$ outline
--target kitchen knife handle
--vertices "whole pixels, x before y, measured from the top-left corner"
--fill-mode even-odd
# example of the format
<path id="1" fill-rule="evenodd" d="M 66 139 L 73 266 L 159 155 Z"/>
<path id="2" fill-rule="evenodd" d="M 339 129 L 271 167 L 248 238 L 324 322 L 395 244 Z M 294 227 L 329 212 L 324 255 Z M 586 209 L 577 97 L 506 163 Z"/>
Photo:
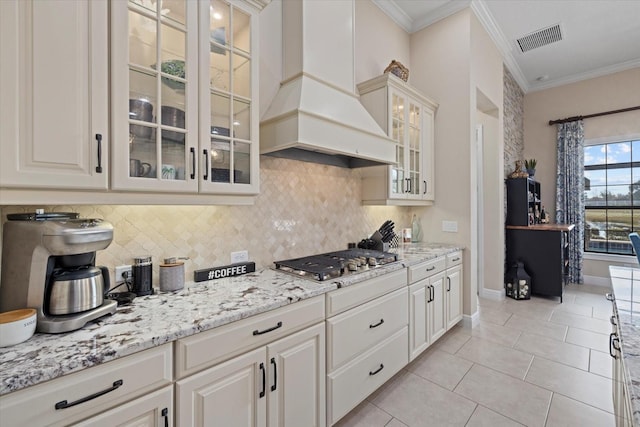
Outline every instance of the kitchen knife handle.
<path id="1" fill-rule="evenodd" d="M 381 363 L 379 368 L 374 371 L 370 371 L 369 374 L 371 376 L 375 375 L 381 371 L 384 367 L 385 366 Z"/>
<path id="2" fill-rule="evenodd" d="M 279 328 L 283 326 L 283 323 L 280 321 L 276 324 L 277 325 L 272 327 L 261 331 L 257 330 L 254 330 L 253 333 L 254 336 L 259 335 L 261 335 L 270 332 Z"/>
<path id="3" fill-rule="evenodd" d="M 98 163 L 96 167 L 96 173 L 102 173 L 102 164 L 101 166 L 102 160 L 102 134 L 96 134 L 95 136 L 97 143 L 97 157 Z"/>
<path id="4" fill-rule="evenodd" d="M 69 408 L 86 402 L 94 399 L 111 392 L 117 389 L 123 385 L 123 380 L 121 379 L 116 381 L 115 381 L 111 387 L 107 389 L 103 390 L 82 398 L 70 403 L 66 400 L 60 401 L 55 404 L 55 408 L 56 410 Z"/>
<path id="5" fill-rule="evenodd" d="M 262 389 L 260 393 L 259 392 L 259 397 L 261 398 L 265 396 L 266 388 L 266 372 L 265 368 L 264 363 L 260 363 L 259 368 L 261 370 L 262 376 Z"/>
<path id="6" fill-rule="evenodd" d="M 271 391 L 275 391 L 277 388 L 277 367 L 276 363 L 275 358 L 272 357 L 270 361 L 270 362 L 273 366 L 274 372 L 274 381 L 272 386 L 271 387 Z"/>
<path id="7" fill-rule="evenodd" d="M 205 162 L 205 169 L 203 179 L 206 181 L 208 181 L 209 168 L 209 162 L 208 151 L 207 149 L 203 149 L 204 158 Z"/>
<path id="8" fill-rule="evenodd" d="M 196 160 L 195 149 L 196 148 L 192 147 L 190 149 L 192 163 L 191 166 L 191 172 L 190 177 L 191 179 L 195 179 L 196 167 Z"/>

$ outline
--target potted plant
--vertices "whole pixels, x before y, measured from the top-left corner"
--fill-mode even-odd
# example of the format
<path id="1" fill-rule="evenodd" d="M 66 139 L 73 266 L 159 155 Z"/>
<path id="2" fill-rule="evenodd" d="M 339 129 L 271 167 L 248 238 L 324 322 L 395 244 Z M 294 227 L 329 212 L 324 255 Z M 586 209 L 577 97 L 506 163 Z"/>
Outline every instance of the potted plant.
<path id="1" fill-rule="evenodd" d="M 527 159 L 529 160 L 525 160 L 525 167 L 529 176 L 532 177 L 535 175 L 535 171 L 537 163 L 537 159 Z"/>

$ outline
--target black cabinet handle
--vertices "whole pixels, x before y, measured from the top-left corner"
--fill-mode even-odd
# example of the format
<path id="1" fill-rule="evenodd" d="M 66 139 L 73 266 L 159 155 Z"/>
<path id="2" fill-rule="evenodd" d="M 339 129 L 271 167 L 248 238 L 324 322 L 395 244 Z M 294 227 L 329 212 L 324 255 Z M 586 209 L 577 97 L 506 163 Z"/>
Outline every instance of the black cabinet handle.
<path id="1" fill-rule="evenodd" d="M 383 319 L 379 319 L 381 320 L 377 323 L 375 324 L 371 324 L 370 323 L 369 328 L 373 328 L 372 329 L 377 327 L 383 324 L 384 322 L 384 320 Z"/>
<path id="2" fill-rule="evenodd" d="M 457 257 L 453 259 L 452 258 L 452 262 L 456 262 L 460 260 L 460 259 L 461 258 Z"/>
<path id="3" fill-rule="evenodd" d="M 612 358 L 617 359 L 617 355 L 612 351 L 615 350 L 620 351 L 620 347 L 615 345 L 614 343 L 616 340 L 619 344 L 619 339 L 616 334 L 615 332 L 610 334 L 609 350 Z"/>
<path id="4" fill-rule="evenodd" d="M 370 371 L 369 374 L 371 376 L 375 375 L 381 371 L 382 371 L 384 367 L 385 366 L 381 363 L 379 368 L 374 371 Z"/>
<path id="5" fill-rule="evenodd" d="M 608 293 L 606 293 L 605 296 L 605 298 L 609 301 L 613 302 L 615 299 L 613 295 L 614 294 Z"/>
<path id="6" fill-rule="evenodd" d="M 412 191 L 412 182 L 411 178 L 409 178 L 407 179 L 408 183 L 408 192 L 411 193 Z"/>
<path id="7" fill-rule="evenodd" d="M 209 168 L 209 160 L 208 151 L 207 149 L 203 149 L 203 153 L 205 162 L 205 168 L 203 178 L 206 182 L 208 180 Z"/>
<path id="8" fill-rule="evenodd" d="M 424 185 L 424 190 L 423 194 L 426 194 L 427 192 L 427 181 L 425 180 L 423 181 Z"/>
<path id="9" fill-rule="evenodd" d="M 615 315 L 613 315 L 610 317 L 610 321 L 611 325 L 616 326 L 617 326 L 616 320 L 615 319 Z"/>
<path id="10" fill-rule="evenodd" d="M 266 386 L 266 374 L 265 370 L 264 363 L 260 363 L 259 368 L 261 370 L 262 376 L 262 389 L 260 393 L 259 392 L 259 397 L 261 398 L 265 396 Z"/>
<path id="11" fill-rule="evenodd" d="M 97 157 L 98 163 L 96 167 L 96 173 L 102 173 L 102 167 L 101 163 L 102 153 L 102 135 L 100 134 L 96 134 L 95 136 L 97 143 Z"/>
<path id="12" fill-rule="evenodd" d="M 431 267 L 426 269 L 427 273 L 429 271 L 432 271 L 436 269 L 436 266 L 435 265 Z"/>
<path id="13" fill-rule="evenodd" d="M 277 367 L 276 363 L 275 358 L 271 358 L 270 362 L 273 366 L 274 372 L 274 381 L 272 386 L 271 387 L 271 391 L 275 391 L 277 388 Z"/>
<path id="14" fill-rule="evenodd" d="M 429 288 L 429 292 L 430 298 L 428 302 L 430 302 L 434 301 L 435 292 L 434 291 L 434 286 L 431 285 L 427 288 Z"/>
<path id="15" fill-rule="evenodd" d="M 264 334 L 270 332 L 279 328 L 283 325 L 281 321 L 277 323 L 276 326 L 260 331 L 258 330 L 254 330 L 253 333 L 254 336 Z"/>
<path id="16" fill-rule="evenodd" d="M 82 398 L 70 403 L 66 400 L 61 401 L 55 404 L 55 410 L 64 409 L 84 403 L 111 392 L 117 389 L 123 385 L 123 380 L 121 379 L 116 381 L 115 381 L 111 387 L 107 389 L 100 391 L 88 396 Z"/>
<path id="17" fill-rule="evenodd" d="M 447 292 L 449 292 L 451 288 L 451 281 L 450 277 L 447 277 Z"/>
<path id="18" fill-rule="evenodd" d="M 164 422 L 165 427 L 169 427 L 168 410 L 168 408 L 163 408 L 161 412 L 161 416 L 165 418 L 164 419 L 165 423 Z"/>
<path id="19" fill-rule="evenodd" d="M 196 161 L 195 149 L 196 148 L 192 147 L 190 149 L 192 163 L 191 166 L 191 172 L 190 177 L 191 179 L 195 179 Z"/>

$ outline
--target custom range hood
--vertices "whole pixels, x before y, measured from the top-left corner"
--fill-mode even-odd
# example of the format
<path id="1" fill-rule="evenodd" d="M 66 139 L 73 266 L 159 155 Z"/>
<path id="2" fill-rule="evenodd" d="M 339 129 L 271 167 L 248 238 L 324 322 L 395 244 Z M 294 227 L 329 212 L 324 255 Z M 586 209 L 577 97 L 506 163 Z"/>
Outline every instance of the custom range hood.
<path id="1" fill-rule="evenodd" d="M 362 105 L 355 91 L 354 62 L 354 0 L 319 1 L 315 0 L 282 0 L 283 42 L 283 78 L 280 88 L 262 119 L 260 125 L 260 154 L 351 168 L 395 163 L 395 146 Z"/>

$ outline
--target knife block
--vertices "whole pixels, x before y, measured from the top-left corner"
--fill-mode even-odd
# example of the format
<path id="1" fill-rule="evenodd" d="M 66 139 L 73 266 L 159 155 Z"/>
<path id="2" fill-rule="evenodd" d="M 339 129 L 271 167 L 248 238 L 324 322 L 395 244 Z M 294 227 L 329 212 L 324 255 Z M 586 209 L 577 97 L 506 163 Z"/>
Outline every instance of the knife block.
<path id="1" fill-rule="evenodd" d="M 375 245 L 372 249 L 385 252 L 389 251 L 390 247 L 390 243 L 388 242 L 384 242 L 381 240 L 382 236 L 378 230 L 371 235 L 370 239 L 374 241 Z"/>

